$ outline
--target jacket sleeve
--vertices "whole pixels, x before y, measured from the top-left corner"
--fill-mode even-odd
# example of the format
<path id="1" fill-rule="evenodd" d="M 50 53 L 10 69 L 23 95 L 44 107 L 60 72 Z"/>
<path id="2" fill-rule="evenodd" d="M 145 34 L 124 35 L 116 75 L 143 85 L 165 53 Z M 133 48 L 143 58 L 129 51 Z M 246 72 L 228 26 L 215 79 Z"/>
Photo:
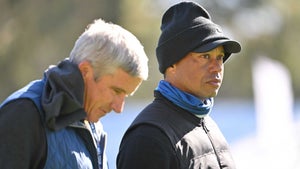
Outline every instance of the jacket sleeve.
<path id="1" fill-rule="evenodd" d="M 148 125 L 142 125 L 131 131 L 125 135 L 121 143 L 119 153 L 117 159 L 117 168 L 120 169 L 142 169 L 140 168 L 147 169 L 175 169 L 179 168 L 175 153 L 170 142 L 165 134 L 161 132 L 158 128 Z"/>
<path id="2" fill-rule="evenodd" d="M 42 125 L 40 115 L 37 109 L 32 101 L 27 99 L 21 99 L 12 101 L 3 106 L 0 110 L 0 133 L 1 137 L 0 142 L 0 169 L 10 169 L 14 168 L 31 169 L 43 168 L 45 162 L 47 149 L 46 146 L 46 138 L 45 131 Z"/>

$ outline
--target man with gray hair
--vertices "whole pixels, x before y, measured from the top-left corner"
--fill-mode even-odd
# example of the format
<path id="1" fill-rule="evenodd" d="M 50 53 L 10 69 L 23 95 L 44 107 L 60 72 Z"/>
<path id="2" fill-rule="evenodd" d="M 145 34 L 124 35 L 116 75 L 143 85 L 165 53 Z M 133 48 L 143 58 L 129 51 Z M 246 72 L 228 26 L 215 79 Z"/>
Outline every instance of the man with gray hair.
<path id="1" fill-rule="evenodd" d="M 98 19 L 88 26 L 87 28 L 78 39 L 69 57 L 54 66 L 51 66 L 45 71 L 42 79 L 33 81 L 23 88 L 15 92 L 6 99 L 0 106 L 0 132 L 2 136 L 0 140 L 0 169 L 12 169 L 16 168 L 29 169 L 51 168 L 60 169 L 93 169 L 108 169 L 105 152 L 106 142 L 106 134 L 103 130 L 102 125 L 99 119 L 112 111 L 118 113 L 122 112 L 126 97 L 133 94 L 144 80 L 148 78 L 148 59 L 140 42 L 135 36 L 120 26 Z"/>

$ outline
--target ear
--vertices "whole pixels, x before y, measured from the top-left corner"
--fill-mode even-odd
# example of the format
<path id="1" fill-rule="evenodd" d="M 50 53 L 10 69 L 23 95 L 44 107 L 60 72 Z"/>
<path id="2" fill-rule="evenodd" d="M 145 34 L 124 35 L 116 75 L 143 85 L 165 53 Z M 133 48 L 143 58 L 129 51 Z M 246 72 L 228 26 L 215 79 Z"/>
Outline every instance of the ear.
<path id="1" fill-rule="evenodd" d="M 84 79 L 86 78 L 93 77 L 93 70 L 91 65 L 88 61 L 84 61 L 80 63 L 79 62 L 78 67 Z"/>
<path id="2" fill-rule="evenodd" d="M 170 66 L 166 69 L 166 72 L 170 72 L 174 73 L 174 72 L 176 69 L 176 64 L 174 64 Z"/>
<path id="3" fill-rule="evenodd" d="M 171 76 L 172 78 L 176 70 L 176 65 L 174 64 L 170 66 L 166 69 L 166 70 L 164 74 L 164 79 L 167 80 L 171 78 Z"/>

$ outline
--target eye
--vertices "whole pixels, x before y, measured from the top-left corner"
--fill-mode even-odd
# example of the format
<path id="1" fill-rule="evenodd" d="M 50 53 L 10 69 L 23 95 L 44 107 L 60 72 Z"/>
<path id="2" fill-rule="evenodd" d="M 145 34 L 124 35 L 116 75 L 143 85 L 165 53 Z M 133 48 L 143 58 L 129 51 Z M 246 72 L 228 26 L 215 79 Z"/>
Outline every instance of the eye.
<path id="1" fill-rule="evenodd" d="M 225 56 L 223 53 L 222 55 L 218 55 L 217 60 L 223 61 Z"/>
<path id="2" fill-rule="evenodd" d="M 119 95 L 123 93 L 124 92 L 118 89 L 116 89 L 114 90 L 117 95 Z"/>
<path id="3" fill-rule="evenodd" d="M 204 54 L 200 55 L 200 58 L 207 59 L 211 58 L 210 57 L 210 55 L 208 54 Z"/>
<path id="4" fill-rule="evenodd" d="M 121 89 L 116 87 L 112 87 L 112 89 L 116 95 L 120 95 L 124 93 L 124 90 Z"/>

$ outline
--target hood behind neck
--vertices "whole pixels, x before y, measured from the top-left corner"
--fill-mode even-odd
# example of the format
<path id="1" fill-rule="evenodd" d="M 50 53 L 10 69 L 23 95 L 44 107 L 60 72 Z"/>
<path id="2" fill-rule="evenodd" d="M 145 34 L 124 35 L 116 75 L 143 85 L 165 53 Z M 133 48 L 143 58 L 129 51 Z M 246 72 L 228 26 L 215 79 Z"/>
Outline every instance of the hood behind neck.
<path id="1" fill-rule="evenodd" d="M 86 114 L 83 107 L 84 83 L 81 73 L 77 65 L 72 63 L 67 59 L 55 66 L 51 66 L 45 71 L 44 75 L 45 85 L 42 97 L 42 104 L 45 114 L 45 118 L 47 127 L 53 130 L 58 130 L 68 125 L 85 118 Z"/>

